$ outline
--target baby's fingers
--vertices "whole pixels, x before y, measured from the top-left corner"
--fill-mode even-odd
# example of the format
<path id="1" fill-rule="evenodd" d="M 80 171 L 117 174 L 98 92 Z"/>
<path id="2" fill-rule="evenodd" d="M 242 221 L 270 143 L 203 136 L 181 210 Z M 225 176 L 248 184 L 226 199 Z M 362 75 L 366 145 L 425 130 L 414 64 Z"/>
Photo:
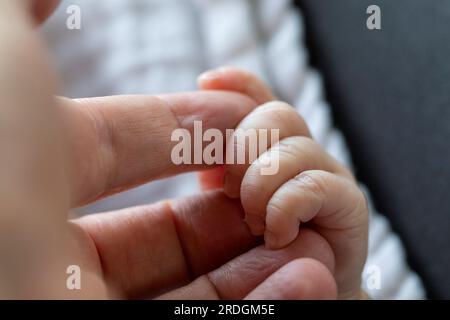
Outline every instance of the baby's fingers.
<path id="1" fill-rule="evenodd" d="M 269 248 L 277 249 L 286 246 L 298 236 L 300 223 L 305 223 L 314 219 L 314 225 L 320 228 L 326 229 L 330 232 L 337 231 L 348 231 L 360 229 L 364 226 L 365 215 L 361 214 L 361 209 L 365 201 L 363 196 L 357 185 L 347 178 L 321 170 L 312 170 L 303 172 L 284 184 L 274 193 L 267 206 L 265 238 L 266 244 Z M 331 244 L 340 247 L 346 246 L 345 241 L 341 242 L 340 238 L 331 238 L 338 241 Z M 345 253 L 353 250 L 336 250 Z"/>
<path id="2" fill-rule="evenodd" d="M 315 142 L 310 138 L 299 136 L 294 136 L 282 140 L 260 156 L 248 169 L 243 179 L 241 189 L 241 200 L 246 213 L 246 219 L 252 232 L 256 235 L 262 235 L 264 232 L 264 223 L 267 205 L 275 192 L 286 182 L 305 171 L 312 170 L 323 170 L 342 175 L 351 178 L 351 174 L 334 159 L 330 156 Z M 265 175 L 261 172 L 267 167 L 267 163 L 271 163 L 271 167 L 278 167 L 275 175 Z M 293 224 L 297 227 L 296 223 Z"/>
<path id="3" fill-rule="evenodd" d="M 365 198 L 355 182 L 345 177 L 319 170 L 303 172 L 287 182 L 277 190 L 267 205 L 265 240 L 268 248 L 279 248 L 288 244 L 296 237 L 299 231 L 298 224 L 311 221 L 310 227 L 321 234 L 329 243 L 335 255 L 336 263 L 336 280 L 338 285 L 340 298 L 354 298 L 359 295 L 360 285 L 360 278 L 367 252 L 368 214 Z"/>
<path id="4" fill-rule="evenodd" d="M 269 148 L 280 140 L 293 136 L 310 136 L 309 130 L 303 118 L 288 104 L 276 101 L 264 104 L 252 111 L 239 125 L 227 142 L 226 152 L 227 156 L 225 168 L 224 190 L 227 195 L 232 198 L 237 198 L 241 196 L 240 191 L 246 189 L 240 187 L 242 180 L 249 166 L 262 154 Z M 262 141 L 265 137 L 265 143 Z"/>

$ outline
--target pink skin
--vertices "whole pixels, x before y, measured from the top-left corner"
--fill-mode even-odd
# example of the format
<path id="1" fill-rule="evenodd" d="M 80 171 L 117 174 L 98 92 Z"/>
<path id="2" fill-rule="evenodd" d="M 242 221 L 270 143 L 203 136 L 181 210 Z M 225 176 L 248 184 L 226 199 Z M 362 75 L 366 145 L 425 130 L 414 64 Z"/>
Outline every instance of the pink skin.
<path id="1" fill-rule="evenodd" d="M 275 101 L 269 89 L 256 77 L 238 69 L 230 68 L 221 68 L 202 75 L 199 80 L 199 87 L 204 90 L 212 90 L 223 89 L 245 93 L 261 104 L 241 121 L 237 128 L 248 129 L 267 129 L 276 128 L 280 129 L 280 140 L 251 164 L 241 165 L 225 165 L 223 169 L 200 173 L 200 180 L 205 188 L 222 188 L 230 198 L 240 198 L 246 214 L 246 221 L 254 235 L 264 235 L 267 248 L 274 249 L 282 248 L 293 242 L 302 232 L 300 225 L 306 224 L 318 232 L 331 244 L 336 260 L 336 269 L 335 276 L 338 286 L 340 298 L 357 298 L 360 293 L 360 279 L 367 252 L 368 220 L 368 213 L 364 196 L 358 187 L 352 174 L 337 161 L 331 157 L 312 139 L 304 121 L 293 108 L 284 103 Z M 261 175 L 262 160 L 274 156 L 276 150 L 279 155 L 279 170 L 276 175 L 268 176 Z"/>
<path id="2" fill-rule="evenodd" d="M 210 168 L 206 166 L 174 166 L 170 158 L 170 133 L 177 128 L 192 129 L 192 120 L 202 120 L 207 127 L 233 128 L 258 105 L 253 99 L 241 93 L 219 91 L 153 96 L 110 97 L 78 100 L 53 97 L 55 82 L 43 45 L 33 29 L 32 18 L 19 1 L 0 1 L 0 24 L 8 20 L 10 33 L 1 33 L 0 82 L 2 137 L 15 137 L 12 144 L 9 139 L 2 139 L 2 157 L 0 161 L 0 243 L 20 244 L 12 250 L 2 250 L 0 279 L 8 279 L 8 287 L 0 286 L 0 298 L 135 298 L 156 297 L 164 293 L 173 298 L 265 298 L 278 299 L 335 298 L 337 294 L 333 274 L 335 260 L 328 242 L 314 230 L 305 228 L 291 244 L 280 250 L 270 250 L 264 247 L 258 237 L 253 236 L 243 220 L 244 210 L 240 203 L 227 197 L 220 191 L 205 192 L 193 197 L 165 201 L 152 205 L 95 215 L 72 221 L 67 219 L 70 209 L 142 183 L 186 172 Z M 76 264 L 82 269 L 82 290 L 66 290 L 66 266 Z M 34 3 L 51 3 L 39 0 Z"/>

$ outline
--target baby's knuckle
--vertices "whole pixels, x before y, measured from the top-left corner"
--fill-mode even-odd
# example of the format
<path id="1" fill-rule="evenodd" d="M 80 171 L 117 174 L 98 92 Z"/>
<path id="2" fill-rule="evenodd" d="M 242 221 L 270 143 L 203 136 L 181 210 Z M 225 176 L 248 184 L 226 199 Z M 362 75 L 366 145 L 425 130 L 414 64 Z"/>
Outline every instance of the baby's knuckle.
<path id="1" fill-rule="evenodd" d="M 303 172 L 299 174 L 294 178 L 294 179 L 297 185 L 297 187 L 307 190 L 312 193 L 318 195 L 325 194 L 324 189 L 323 182 L 326 178 L 322 175 L 316 174 L 311 173 L 313 172 Z"/>

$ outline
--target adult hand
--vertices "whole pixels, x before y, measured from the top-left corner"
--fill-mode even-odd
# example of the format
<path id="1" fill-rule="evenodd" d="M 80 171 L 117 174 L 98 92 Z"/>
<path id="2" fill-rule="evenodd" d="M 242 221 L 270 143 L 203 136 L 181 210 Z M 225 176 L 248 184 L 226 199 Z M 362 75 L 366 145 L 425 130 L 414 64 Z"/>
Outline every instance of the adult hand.
<path id="1" fill-rule="evenodd" d="M 3 48 L 0 54 L 0 96 L 2 100 L 0 111 L 0 269 L 0 296 L 8 298 L 132 298 L 153 297 L 183 299 L 239 299 L 243 298 L 290 299 L 336 298 L 336 287 L 332 274 L 334 259 L 328 243 L 315 232 L 305 229 L 291 245 L 281 250 L 269 251 L 260 245 L 260 239 L 252 236 L 243 220 L 243 211 L 240 203 L 228 198 L 220 191 L 209 191 L 194 197 L 161 202 L 153 205 L 94 215 L 71 221 L 67 217 L 70 209 L 143 183 L 189 171 L 207 169 L 206 165 L 175 166 L 171 160 L 171 150 L 175 143 L 170 141 L 171 133 L 178 128 L 193 130 L 194 120 L 202 121 L 204 128 L 228 129 L 236 127 L 240 120 L 256 106 L 256 102 L 243 94 L 216 91 L 155 96 L 129 96 L 74 100 L 53 97 L 56 82 L 46 57 L 45 50 L 35 33 L 30 16 L 19 1 L 2 1 L 0 5 L 0 39 Z M 81 269 L 81 290 L 68 290 L 66 268 L 74 265 Z M 42 19 L 47 11 L 38 6 L 36 12 Z"/>

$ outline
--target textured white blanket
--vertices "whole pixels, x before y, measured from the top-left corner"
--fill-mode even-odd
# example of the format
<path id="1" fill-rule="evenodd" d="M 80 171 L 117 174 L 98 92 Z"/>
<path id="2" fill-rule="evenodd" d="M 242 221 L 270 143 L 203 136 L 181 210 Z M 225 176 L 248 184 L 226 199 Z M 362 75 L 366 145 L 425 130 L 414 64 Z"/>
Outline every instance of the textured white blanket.
<path id="1" fill-rule="evenodd" d="M 299 12 L 293 8 L 289 0 L 68 0 L 63 2 L 58 11 L 44 27 L 44 33 L 51 45 L 64 83 L 63 94 L 72 97 L 82 97 L 138 93 L 146 94 L 192 90 L 196 89 L 196 77 L 205 70 L 223 65 L 239 66 L 255 73 L 267 81 L 281 99 L 295 106 L 300 114 L 305 118 L 315 138 L 331 154 L 350 168 L 351 162 L 345 142 L 340 132 L 333 127 L 329 106 L 324 99 L 320 75 L 309 66 L 307 52 L 303 42 L 303 24 Z M 375 298 L 392 299 L 420 299 L 425 297 L 420 279 L 407 266 L 401 242 L 391 230 L 388 222 L 371 207 L 369 257 L 363 281 L 367 291 Z M 84 212 L 103 211 L 152 202 L 165 198 L 191 194 L 199 191 L 192 173 L 167 180 L 153 183 L 102 201 L 82 210 Z M 69 5 L 78 5 L 81 9 L 81 30 L 66 29 L 67 9 Z"/>

